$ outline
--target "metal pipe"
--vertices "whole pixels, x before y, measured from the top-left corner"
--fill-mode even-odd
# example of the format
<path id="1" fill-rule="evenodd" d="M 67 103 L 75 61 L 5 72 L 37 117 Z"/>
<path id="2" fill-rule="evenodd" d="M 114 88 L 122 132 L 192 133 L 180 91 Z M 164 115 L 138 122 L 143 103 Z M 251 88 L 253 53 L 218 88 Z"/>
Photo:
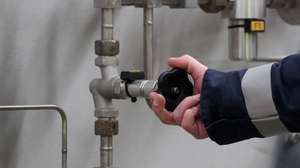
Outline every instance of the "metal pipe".
<path id="1" fill-rule="evenodd" d="M 111 168 L 113 164 L 113 136 L 109 135 L 101 135 L 100 142 L 100 168 Z M 102 15 L 102 19 L 101 40 L 113 40 L 113 32 L 114 28 L 113 23 L 113 9 L 111 8 L 103 8 L 101 9 Z M 100 111 L 101 111 L 100 115 L 96 114 L 95 114 L 99 119 L 104 120 L 115 120 L 116 116 L 112 116 L 118 113 L 116 113 L 112 103 L 112 98 L 107 98 L 100 94 L 98 94 L 98 100 L 95 99 L 95 101 L 106 102 L 108 106 L 101 106 L 103 105 L 107 105 L 102 103 L 100 106 Z M 99 66 L 101 71 L 101 80 L 104 81 L 109 81 L 113 78 L 117 76 L 118 76 L 117 66 L 117 62 L 116 60 L 115 64 L 104 63 L 103 62 L 101 66 Z M 110 60 L 117 59 L 116 57 L 112 57 L 100 56 L 99 59 L 105 59 L 103 58 Z M 111 117 L 107 117 L 101 116 L 105 113 L 111 113 L 112 115 Z M 94 103 L 97 104 L 97 102 Z M 98 108 L 97 105 L 96 108 Z"/>
<path id="2" fill-rule="evenodd" d="M 144 55 L 144 70 L 146 78 L 147 79 L 154 79 L 153 64 L 153 23 L 153 19 L 154 9 L 151 7 L 146 6 L 146 7 L 143 8 L 144 16 L 143 20 L 144 26 L 144 32 L 143 30 L 144 36 L 144 47 L 143 51 Z M 147 98 L 145 99 L 147 104 L 151 109 L 151 104 L 150 99 Z"/>
<path id="3" fill-rule="evenodd" d="M 112 168 L 113 162 L 113 137 L 111 136 L 101 136 L 100 148 L 101 154 L 100 153 L 101 157 L 101 167 L 99 168 Z"/>
<path id="4" fill-rule="evenodd" d="M 137 80 L 132 83 L 128 84 L 128 92 L 129 92 L 131 96 L 136 97 L 142 97 L 147 99 L 145 100 L 148 100 L 150 92 L 158 90 L 157 89 L 157 81 L 155 80 Z"/>
<path id="5" fill-rule="evenodd" d="M 229 29 L 229 57 L 233 60 L 248 60 L 248 61 L 257 59 L 258 51 L 257 33 L 249 33 L 245 32 L 244 28 L 232 28 L 234 29 Z M 245 20 L 241 19 L 229 19 L 230 25 L 244 25 Z"/>
<path id="6" fill-rule="evenodd" d="M 62 150 L 61 148 L 62 156 L 62 168 L 67 168 L 67 118 L 65 113 L 63 109 L 55 105 L 13 105 L 9 106 L 0 106 L 0 111 L 12 111 L 31 110 L 52 110 L 57 111 L 60 115 L 62 122 Z"/>
<path id="7" fill-rule="evenodd" d="M 113 38 L 113 9 L 111 8 L 102 8 L 101 10 L 102 16 L 101 14 L 102 18 L 102 23 L 101 28 L 102 26 L 101 33 L 102 40 L 112 40 Z"/>
<path id="8" fill-rule="evenodd" d="M 149 7 L 145 7 L 143 8 L 144 14 L 144 20 L 143 18 L 144 28 L 143 32 L 144 34 L 144 48 L 143 52 L 144 56 L 144 71 L 146 75 L 146 79 L 152 79 L 154 78 L 153 65 L 153 25 L 153 8 Z"/>
<path id="9" fill-rule="evenodd" d="M 233 60 L 245 60 L 250 61 L 259 60 L 258 55 L 258 36 L 257 32 L 253 32 L 249 33 L 245 31 L 246 30 L 242 27 L 229 28 L 229 57 Z M 245 19 L 263 19 L 266 14 L 266 0 L 240 0 L 235 2 L 231 11 L 229 15 L 229 20 L 230 26 L 234 26 L 245 25 Z"/>

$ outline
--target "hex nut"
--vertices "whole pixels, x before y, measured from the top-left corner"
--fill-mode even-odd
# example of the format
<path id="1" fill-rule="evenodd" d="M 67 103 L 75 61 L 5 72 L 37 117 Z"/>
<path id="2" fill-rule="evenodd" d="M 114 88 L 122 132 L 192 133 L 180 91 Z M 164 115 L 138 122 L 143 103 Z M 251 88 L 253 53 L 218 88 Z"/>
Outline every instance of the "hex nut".
<path id="1" fill-rule="evenodd" d="M 99 40 L 95 41 L 95 53 L 100 56 L 115 56 L 119 54 L 119 41 L 115 40 Z"/>
<path id="2" fill-rule="evenodd" d="M 227 1 L 225 0 L 198 0 L 198 3 L 201 9 L 208 13 L 217 13 L 225 9 L 226 7 Z"/>
<path id="3" fill-rule="evenodd" d="M 106 8 L 110 9 L 113 8 L 117 8 L 121 7 L 121 0 L 94 0 L 94 7 L 97 8 Z"/>
<path id="4" fill-rule="evenodd" d="M 107 136 L 111 136 L 119 134 L 118 133 L 119 128 L 118 127 L 118 121 L 116 120 L 108 120 L 98 119 L 95 123 L 95 135 Z"/>

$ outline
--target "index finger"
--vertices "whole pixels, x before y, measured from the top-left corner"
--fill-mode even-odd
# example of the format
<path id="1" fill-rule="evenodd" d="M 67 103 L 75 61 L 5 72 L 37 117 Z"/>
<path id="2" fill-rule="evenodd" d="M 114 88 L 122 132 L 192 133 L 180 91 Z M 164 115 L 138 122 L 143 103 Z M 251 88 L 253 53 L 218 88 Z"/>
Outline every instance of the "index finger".
<path id="1" fill-rule="evenodd" d="M 152 109 L 157 116 L 164 124 L 175 125 L 176 125 L 173 114 L 169 112 L 164 108 L 165 106 L 165 100 L 163 96 L 154 92 L 150 93 L 150 98 L 152 101 Z"/>

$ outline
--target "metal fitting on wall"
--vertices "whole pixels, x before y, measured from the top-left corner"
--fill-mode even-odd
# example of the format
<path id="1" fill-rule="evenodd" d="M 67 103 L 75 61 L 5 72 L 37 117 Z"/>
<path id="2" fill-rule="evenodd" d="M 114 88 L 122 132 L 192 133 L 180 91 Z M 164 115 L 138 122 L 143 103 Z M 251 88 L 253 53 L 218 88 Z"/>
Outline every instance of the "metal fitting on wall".
<path id="1" fill-rule="evenodd" d="M 114 119 L 112 120 L 113 119 L 107 120 L 105 120 L 101 118 L 99 118 L 95 123 L 95 135 L 111 136 L 116 135 L 117 135 L 119 130 L 118 125 L 118 121 Z"/>
<path id="2" fill-rule="evenodd" d="M 266 4 L 265 0 L 231 0 L 231 7 L 226 9 L 223 13 L 223 15 L 229 18 L 229 58 L 232 60 L 242 60 L 251 61 L 258 60 L 258 33 L 265 31 L 265 23 L 263 19 L 266 15 Z M 262 31 L 247 31 L 248 28 L 256 27 L 256 25 L 260 25 L 257 27 Z"/>
<path id="3" fill-rule="evenodd" d="M 208 13 L 217 13 L 225 9 L 229 3 L 228 0 L 198 0 L 198 3 L 201 9 Z"/>
<path id="4" fill-rule="evenodd" d="M 157 8 L 162 6 L 162 1 L 160 0 L 122 0 L 122 5 L 127 6 L 134 6 L 140 8 L 146 7 L 149 8 Z"/>
<path id="5" fill-rule="evenodd" d="M 119 41 L 115 40 L 98 40 L 96 41 L 95 42 L 95 54 L 97 54 L 99 56 L 115 56 L 119 54 Z"/>
<path id="6" fill-rule="evenodd" d="M 284 8 L 286 4 L 286 1 L 288 0 L 267 0 L 266 3 L 268 8 L 279 9 L 280 8 Z"/>
<path id="7" fill-rule="evenodd" d="M 230 10 L 226 10 L 224 14 L 225 15 L 229 18 L 234 19 L 254 19 L 254 18 L 258 19 L 265 18 L 266 14 L 266 0 L 230 0 L 230 6 L 231 4 Z"/>
<path id="8" fill-rule="evenodd" d="M 129 93 L 131 97 L 139 97 L 148 98 L 150 93 L 151 92 L 157 90 L 157 81 L 155 80 L 138 80 L 128 85 L 128 93 Z"/>
<path id="9" fill-rule="evenodd" d="M 108 8 L 106 9 L 118 8 L 122 6 L 121 0 L 94 0 L 94 8 Z"/>
<path id="10" fill-rule="evenodd" d="M 284 6 L 285 7 L 277 8 L 277 10 L 278 12 L 283 21 L 284 21 L 289 24 L 294 25 L 300 25 L 300 0 L 286 0 Z"/>

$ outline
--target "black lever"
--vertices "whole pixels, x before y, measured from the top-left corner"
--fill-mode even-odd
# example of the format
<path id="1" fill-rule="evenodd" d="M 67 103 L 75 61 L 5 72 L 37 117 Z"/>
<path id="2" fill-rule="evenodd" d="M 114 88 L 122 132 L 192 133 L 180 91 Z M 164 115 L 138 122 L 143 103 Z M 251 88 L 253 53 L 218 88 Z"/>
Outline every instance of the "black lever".
<path id="1" fill-rule="evenodd" d="M 132 97 L 129 92 L 128 89 L 128 84 L 129 84 L 135 81 L 136 80 L 141 80 L 145 79 L 145 73 L 141 71 L 122 71 L 120 77 L 125 83 L 125 90 L 127 95 L 131 98 L 131 102 L 134 103 L 138 100 L 137 99 L 136 97 Z"/>
<path id="2" fill-rule="evenodd" d="M 163 72 L 160 76 L 158 80 L 158 87 L 157 92 L 163 95 L 166 100 L 166 104 L 165 107 L 168 111 L 173 112 L 180 102 L 185 98 L 193 95 L 193 85 L 190 80 L 189 81 L 188 75 L 184 70 L 178 69 L 171 69 L 171 70 Z"/>

